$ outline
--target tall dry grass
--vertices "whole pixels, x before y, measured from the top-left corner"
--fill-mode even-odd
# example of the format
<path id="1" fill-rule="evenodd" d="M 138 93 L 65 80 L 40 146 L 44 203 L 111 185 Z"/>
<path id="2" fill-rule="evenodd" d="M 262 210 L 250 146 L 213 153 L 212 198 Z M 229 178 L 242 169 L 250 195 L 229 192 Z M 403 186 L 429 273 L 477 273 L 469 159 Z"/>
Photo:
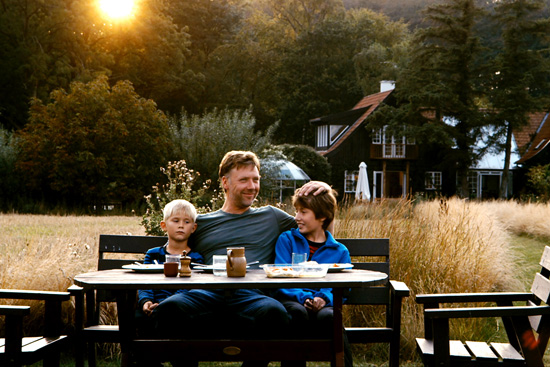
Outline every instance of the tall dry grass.
<path id="1" fill-rule="evenodd" d="M 0 214 L 0 287 L 15 289 L 30 289 L 60 291 L 65 291 L 70 286 L 75 275 L 81 273 L 97 269 L 98 239 L 100 233 L 122 234 L 131 233 L 137 235 L 145 234 L 138 217 L 125 217 L 59 216 L 4 214 Z M 33 325 L 40 324 L 37 322 L 38 314 L 34 313 L 25 319 L 28 331 L 33 332 Z M 74 307 L 67 305 L 65 314 L 68 326 L 72 318 Z M 30 304 L 40 308 L 40 304 L 35 302 Z M 21 304 L 29 301 L 14 302 Z M 1 331 L 4 325 L 0 324 Z"/>
<path id="2" fill-rule="evenodd" d="M 482 205 L 488 209 L 497 220 L 502 223 L 509 232 L 519 235 L 526 234 L 538 237 L 550 238 L 550 203 L 523 203 L 512 201 L 491 201 L 489 202 L 478 203 L 478 205 Z"/>
<path id="3" fill-rule="evenodd" d="M 550 238 L 550 206 L 539 204 L 520 204 L 512 202 L 470 202 L 457 199 L 451 199 L 442 203 L 438 201 L 415 203 L 407 201 L 387 201 L 380 203 L 346 207 L 339 212 L 335 227 L 336 237 L 365 238 L 373 237 L 390 238 L 391 252 L 391 278 L 405 282 L 411 290 L 411 295 L 403 305 L 402 330 L 403 339 L 402 358 L 415 359 L 414 338 L 424 334 L 420 310 L 413 301 L 416 293 L 520 290 L 521 285 L 515 277 L 520 259 L 513 257 L 510 242 L 510 233 L 524 233 Z M 53 290 L 67 290 L 76 274 L 96 269 L 99 233 L 144 235 L 139 217 L 44 216 L 32 215 L 0 214 L 0 288 L 12 288 Z M 495 320 L 483 325 L 476 321 L 470 324 L 453 326 L 453 333 L 472 338 L 483 329 L 488 339 L 498 332 L 498 325 Z M 354 318 L 365 324 L 382 324 L 385 314 L 369 308 L 349 312 L 347 318 Z M 367 360 L 380 358 L 387 351 L 377 346 L 369 346 L 361 351 Z M 72 317 L 72 308 L 68 306 L 66 314 L 68 325 Z M 33 324 L 32 316 L 27 320 Z M 114 318 L 114 313 L 106 318 Z"/>
<path id="4" fill-rule="evenodd" d="M 411 295 L 403 306 L 402 329 L 402 358 L 414 359 L 415 337 L 423 336 L 423 325 L 420 308 L 414 303 L 414 295 L 420 293 L 467 292 L 479 292 L 517 290 L 522 285 L 516 278 L 517 260 L 513 255 L 506 227 L 486 205 L 455 199 L 442 202 L 437 201 L 423 202 L 415 205 L 408 201 L 392 201 L 350 207 L 342 211 L 335 231 L 336 237 L 369 237 L 390 238 L 391 264 L 391 278 L 405 282 L 411 290 Z M 478 319 L 451 324 L 453 335 L 475 340 L 480 330 L 484 330 L 485 337 L 490 338 L 498 332 L 499 325 L 494 321 L 488 322 Z M 372 325 L 382 325 L 385 316 L 375 311 L 355 310 L 348 317 Z M 386 352 L 375 345 L 366 347 L 364 354 L 374 356 Z"/>

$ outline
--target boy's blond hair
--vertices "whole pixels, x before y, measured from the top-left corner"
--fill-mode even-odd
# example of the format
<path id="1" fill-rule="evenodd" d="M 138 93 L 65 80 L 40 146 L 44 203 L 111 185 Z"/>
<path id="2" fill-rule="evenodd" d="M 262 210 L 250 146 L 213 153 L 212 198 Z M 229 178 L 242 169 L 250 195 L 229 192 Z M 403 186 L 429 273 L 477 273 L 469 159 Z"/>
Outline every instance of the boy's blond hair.
<path id="1" fill-rule="evenodd" d="M 301 207 L 312 210 L 316 219 L 324 217 L 325 219 L 322 227 L 326 230 L 335 217 L 336 210 L 337 208 L 336 191 L 332 190 L 326 191 L 317 195 L 310 194 L 306 196 L 299 193 L 305 188 L 301 187 L 295 191 L 295 194 L 292 198 L 292 203 L 295 208 Z"/>
<path id="2" fill-rule="evenodd" d="M 165 206 L 163 210 L 163 219 L 164 221 L 168 220 L 171 216 L 180 211 L 188 215 L 194 223 L 196 221 L 197 213 L 195 208 L 193 204 L 192 204 L 186 200 L 181 199 L 177 199 L 172 201 Z"/>

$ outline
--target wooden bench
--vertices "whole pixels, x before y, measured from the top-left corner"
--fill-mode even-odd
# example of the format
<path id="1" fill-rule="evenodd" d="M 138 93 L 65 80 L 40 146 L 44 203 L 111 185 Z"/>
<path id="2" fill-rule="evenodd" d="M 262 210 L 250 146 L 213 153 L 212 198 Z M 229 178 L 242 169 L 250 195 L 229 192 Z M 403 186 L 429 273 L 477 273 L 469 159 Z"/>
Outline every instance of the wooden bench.
<path id="1" fill-rule="evenodd" d="M 418 352 L 426 366 L 517 366 L 544 367 L 543 358 L 550 336 L 550 306 L 547 305 L 550 297 L 550 247 L 546 246 L 540 263 L 542 267 L 540 272 L 536 275 L 530 292 L 433 294 L 420 294 L 416 296 L 416 301 L 424 306 L 425 337 L 416 339 Z M 508 339 L 508 343 L 450 340 L 449 331 L 449 320 L 455 318 L 488 318 L 501 317 Z M 478 303 L 492 306 L 453 308 L 440 308 L 441 304 Z M 514 302 L 520 302 L 524 305 L 514 306 Z"/>
<path id="2" fill-rule="evenodd" d="M 35 300 L 44 301 L 44 320 L 43 335 L 34 337 L 23 337 L 23 318 L 30 314 L 31 306 L 0 305 L 0 315 L 5 316 L 5 338 L 0 339 L 0 365 L 12 367 L 32 364 L 44 359 L 44 366 L 59 366 L 60 360 L 60 351 L 67 348 L 69 340 L 66 335 L 61 335 L 62 327 L 62 302 L 70 300 L 69 292 L 55 292 L 7 289 L 0 289 L 0 299 Z"/>
<path id="3" fill-rule="evenodd" d="M 384 285 L 369 289 L 368 297 L 360 290 L 353 291 L 347 298 L 346 304 L 365 305 L 381 305 L 385 307 L 386 322 L 384 327 L 346 327 L 349 343 L 387 343 L 389 347 L 389 362 L 391 367 L 399 366 L 401 312 L 402 298 L 409 296 L 409 290 L 404 283 L 391 280 Z M 108 253 L 122 253 L 143 254 L 150 248 L 160 246 L 166 243 L 166 237 L 132 236 L 100 235 L 99 270 L 119 268 L 123 265 L 132 263 L 138 259 L 108 260 L 104 257 Z M 389 239 L 337 239 L 349 248 L 355 268 L 380 271 L 389 275 L 390 267 L 390 258 Z M 91 342 L 117 342 L 119 337 L 117 325 L 99 325 L 96 321 L 87 323 L 87 327 L 82 330 L 82 340 L 91 345 Z M 99 295 L 92 292 L 86 295 L 87 318 L 97 320 Z M 155 350 L 179 350 L 187 341 L 173 341 L 166 340 L 155 344 Z M 204 353 L 212 360 L 235 360 L 235 358 L 220 352 L 214 352 L 215 344 L 210 343 Z M 303 360 L 316 360 L 317 350 L 310 350 L 307 355 L 300 351 L 307 348 L 301 348 L 296 353 L 302 353 Z M 261 352 L 254 343 L 255 355 L 262 356 Z M 248 349 L 245 340 L 240 349 Z M 82 367 L 83 360 L 81 356 L 77 365 Z M 94 352 L 89 350 L 89 358 L 94 356 Z M 276 341 L 268 341 L 267 346 Z M 198 349 L 192 350 L 198 353 Z"/>

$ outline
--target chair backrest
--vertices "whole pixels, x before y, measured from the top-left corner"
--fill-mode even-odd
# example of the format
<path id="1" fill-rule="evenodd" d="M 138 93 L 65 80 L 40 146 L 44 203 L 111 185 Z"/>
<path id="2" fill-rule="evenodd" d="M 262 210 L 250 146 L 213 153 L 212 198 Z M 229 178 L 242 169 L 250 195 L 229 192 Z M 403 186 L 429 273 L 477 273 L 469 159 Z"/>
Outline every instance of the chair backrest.
<path id="1" fill-rule="evenodd" d="M 385 238 L 371 238 L 367 239 L 337 239 L 337 241 L 345 245 L 348 249 L 352 258 L 352 263 L 355 269 L 360 269 L 378 271 L 388 274 L 388 280 L 390 276 L 390 254 L 389 239 Z M 378 287 L 374 287 L 370 288 L 368 295 L 360 289 L 353 289 L 347 297 L 346 304 L 364 304 L 377 305 L 375 304 L 387 305 L 389 301 L 388 281 L 386 283 Z"/>
<path id="2" fill-rule="evenodd" d="M 546 246 L 540 261 L 541 271 L 535 275 L 535 278 L 530 291 L 533 293 L 533 299 L 531 303 L 535 305 L 550 304 L 550 247 Z M 539 350 L 544 353 L 548 344 L 550 337 L 550 315 L 543 315 L 541 316 L 531 316 L 530 321 L 532 328 L 539 334 L 538 345 Z"/>
<path id="3" fill-rule="evenodd" d="M 150 248 L 162 246 L 167 242 L 167 237 L 163 236 L 153 236 L 113 235 L 101 234 L 99 240 L 98 270 L 104 270 L 121 268 L 124 265 L 132 264 L 136 261 L 141 261 L 142 259 L 137 257 L 133 258 L 116 259 L 104 257 L 107 254 L 139 254 L 144 255 Z"/>

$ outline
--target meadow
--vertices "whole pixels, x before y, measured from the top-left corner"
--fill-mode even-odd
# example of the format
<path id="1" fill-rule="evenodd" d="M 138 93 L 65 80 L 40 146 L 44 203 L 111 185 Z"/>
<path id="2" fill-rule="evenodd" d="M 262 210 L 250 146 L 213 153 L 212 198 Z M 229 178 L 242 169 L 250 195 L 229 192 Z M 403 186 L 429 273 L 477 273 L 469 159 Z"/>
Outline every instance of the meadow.
<path id="1" fill-rule="evenodd" d="M 406 200 L 346 206 L 340 210 L 335 225 L 335 237 L 376 237 L 391 238 L 391 278 L 405 282 L 411 290 L 411 295 L 403 306 L 402 331 L 402 360 L 406 363 L 416 364 L 414 337 L 423 335 L 423 326 L 420 308 L 413 302 L 416 293 L 457 292 L 527 291 L 545 244 L 550 244 L 550 204 L 528 204 L 506 201 L 477 202 L 454 199 L 440 201 L 426 201 L 415 203 Z M 78 216 L 56 216 L 0 214 L 0 287 L 7 288 L 65 290 L 72 284 L 73 277 L 79 273 L 96 269 L 98 237 L 100 233 L 141 235 L 146 233 L 140 223 L 141 217 L 110 216 L 106 217 Z M 498 320 L 476 320 L 452 325 L 452 335 L 475 339 L 481 336 L 486 340 L 504 338 Z M 361 366 L 376 365 L 385 358 L 386 349 L 377 345 L 354 348 L 355 361 Z M 355 324 L 380 324 L 385 316 L 375 308 L 349 308 L 344 316 Z M 66 308 L 66 323 L 70 329 L 74 308 L 69 304 Z M 106 323 L 116 316 L 112 307 L 103 316 Z M 32 314 L 27 320 L 29 331 L 34 323 Z"/>

